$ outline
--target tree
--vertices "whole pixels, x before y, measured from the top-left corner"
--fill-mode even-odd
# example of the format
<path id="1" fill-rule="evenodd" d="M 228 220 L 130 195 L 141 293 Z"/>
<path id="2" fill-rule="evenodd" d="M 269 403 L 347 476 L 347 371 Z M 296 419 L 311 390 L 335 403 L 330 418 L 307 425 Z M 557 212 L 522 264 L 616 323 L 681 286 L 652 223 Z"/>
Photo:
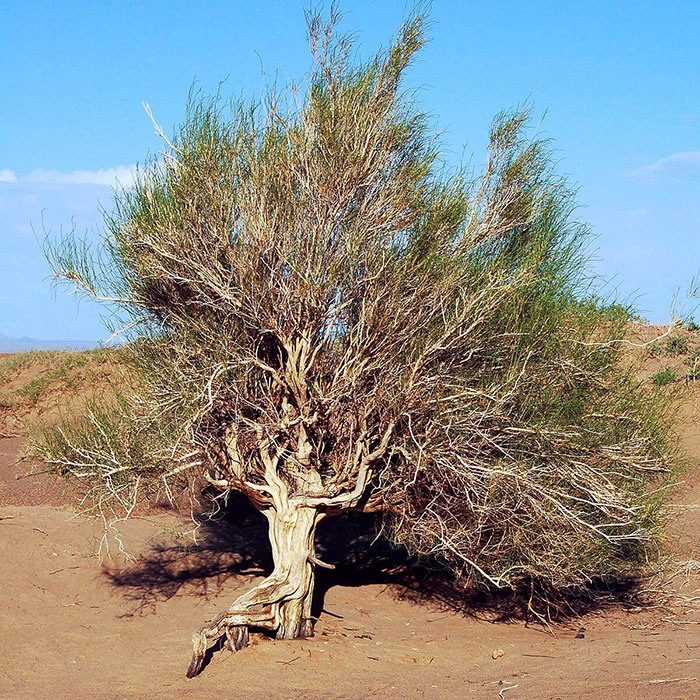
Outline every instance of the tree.
<path id="1" fill-rule="evenodd" d="M 555 602 L 599 579 L 614 580 L 638 571 L 653 548 L 662 510 L 663 478 L 671 463 L 672 448 L 662 410 L 639 387 L 621 352 L 628 311 L 593 298 L 585 250 L 589 231 L 574 219 L 573 193 L 554 172 L 547 143 L 528 136 L 528 109 L 500 114 L 493 123 L 486 167 L 478 177 L 449 172 L 439 161 L 439 143 L 402 79 L 425 40 L 423 15 L 409 18 L 389 49 L 362 63 L 354 57 L 352 40 L 336 33 L 337 17 L 308 16 L 313 68 L 305 85 L 252 104 L 192 96 L 184 121 L 161 155 L 146 164 L 132 187 L 119 192 L 99 253 L 69 235 L 47 250 L 57 276 L 118 308 L 130 331 L 135 387 L 106 408 L 94 405 L 83 418 L 37 436 L 38 450 L 57 470 L 89 479 L 98 505 L 131 508 L 138 494 L 199 476 L 211 486 L 217 503 L 233 490 L 245 494 L 267 519 L 275 570 L 197 632 L 188 677 L 200 672 L 207 645 L 225 636 L 235 650 L 247 644 L 249 629 L 264 628 L 285 639 L 310 635 L 314 568 L 325 565 L 314 553 L 314 534 L 321 519 L 350 510 L 383 512 L 385 532 L 417 553 L 434 556 L 476 586 L 529 590 L 543 603 Z"/>

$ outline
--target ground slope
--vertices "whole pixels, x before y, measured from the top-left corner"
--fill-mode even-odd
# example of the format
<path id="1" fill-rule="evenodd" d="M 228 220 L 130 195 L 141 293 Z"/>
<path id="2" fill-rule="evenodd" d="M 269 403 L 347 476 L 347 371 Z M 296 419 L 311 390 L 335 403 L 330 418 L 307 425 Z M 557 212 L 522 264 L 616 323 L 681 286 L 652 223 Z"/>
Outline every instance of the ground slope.
<path id="1" fill-rule="evenodd" d="M 103 530 L 100 522 L 74 516 L 70 492 L 48 475 L 26 460 L 21 461 L 22 438 L 1 438 L 0 443 L 0 641 L 0 699 L 88 698 L 95 700 L 261 698 L 355 699 L 366 698 L 478 698 L 533 699 L 694 698 L 700 695 L 700 615 L 692 605 L 590 614 L 575 624 L 555 626 L 551 635 L 538 626 L 494 622 L 490 613 L 476 605 L 455 608 L 438 589 L 418 601 L 414 589 L 418 571 L 380 543 L 357 550 L 348 526 L 324 533 L 323 558 L 341 565 L 321 578 L 316 635 L 312 639 L 280 642 L 257 638 L 252 646 L 235 654 L 218 650 L 200 676 L 189 681 L 183 676 L 189 660 L 191 630 L 230 603 L 243 587 L 251 586 L 270 564 L 261 522 L 245 512 L 242 524 L 225 528 L 225 540 L 212 535 L 223 528 L 200 531 L 199 546 L 183 548 L 191 524 L 185 515 L 156 509 L 121 525 L 124 544 L 137 560 L 127 562 L 112 539 L 112 555 L 101 563 L 95 556 Z M 700 535 L 700 428 L 697 420 L 700 390 L 690 383 L 684 405 L 683 443 L 693 465 L 677 494 L 678 516 L 673 525 L 678 562 L 695 558 Z M 694 350 L 669 349 L 666 337 L 648 353 L 648 381 L 667 365 L 676 368 L 674 382 L 684 381 Z M 690 596 L 698 585 L 696 568 L 679 566 L 672 586 Z M 342 564 L 365 551 L 358 567 Z M 22 381 L 16 376 L 13 392 L 21 391 Z M 23 424 L 19 413 L 13 425 Z"/>

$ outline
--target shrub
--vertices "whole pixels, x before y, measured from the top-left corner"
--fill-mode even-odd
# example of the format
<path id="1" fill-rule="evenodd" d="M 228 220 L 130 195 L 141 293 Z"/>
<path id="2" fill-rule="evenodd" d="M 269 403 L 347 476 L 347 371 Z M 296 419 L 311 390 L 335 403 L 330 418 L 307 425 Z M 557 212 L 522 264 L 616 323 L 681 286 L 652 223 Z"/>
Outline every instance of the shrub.
<path id="1" fill-rule="evenodd" d="M 694 317 L 690 317 L 684 324 L 686 328 L 689 332 L 696 332 L 700 329 L 700 325 L 696 323 Z"/>
<path id="2" fill-rule="evenodd" d="M 672 336 L 667 342 L 667 346 L 668 352 L 674 355 L 683 354 L 688 353 L 688 341 L 686 337 L 682 336 Z"/>
<path id="3" fill-rule="evenodd" d="M 207 645 L 225 636 L 233 649 L 247 644 L 249 628 L 264 628 L 283 638 L 310 634 L 314 568 L 325 565 L 314 555 L 314 530 L 321 519 L 353 509 L 383 513 L 384 532 L 413 551 L 440 561 L 465 583 L 491 589 L 527 591 L 530 609 L 545 614 L 566 595 L 583 593 L 594 579 L 613 581 L 638 573 L 653 554 L 662 514 L 664 479 L 674 456 L 663 408 L 638 386 L 621 350 L 630 310 L 593 298 L 585 254 L 589 231 L 573 218 L 573 192 L 554 171 L 548 145 L 529 134 L 527 109 L 500 114 L 491 127 L 488 163 L 480 176 L 445 172 L 427 120 L 403 86 L 403 74 L 424 42 L 423 17 L 411 18 L 389 50 L 358 64 L 350 41 L 312 15 L 308 29 L 315 63 L 306 92 L 254 106 L 193 97 L 181 127 L 166 144 L 165 156 L 146 165 L 133 188 L 120 194 L 99 255 L 71 237 L 48 247 L 56 274 L 101 299 L 115 300 L 132 332 L 131 361 L 139 376 L 138 388 L 111 412 L 93 409 L 81 423 L 36 436 L 37 450 L 56 468 L 91 481 L 99 506 L 132 504 L 136 494 L 200 474 L 220 498 L 239 490 L 269 519 L 274 572 L 195 634 L 189 676 L 200 672 Z"/>
<path id="4" fill-rule="evenodd" d="M 655 385 L 660 386 L 664 386 L 675 381 L 678 377 L 675 371 L 670 367 L 666 366 L 658 371 L 652 375 L 652 380 Z"/>

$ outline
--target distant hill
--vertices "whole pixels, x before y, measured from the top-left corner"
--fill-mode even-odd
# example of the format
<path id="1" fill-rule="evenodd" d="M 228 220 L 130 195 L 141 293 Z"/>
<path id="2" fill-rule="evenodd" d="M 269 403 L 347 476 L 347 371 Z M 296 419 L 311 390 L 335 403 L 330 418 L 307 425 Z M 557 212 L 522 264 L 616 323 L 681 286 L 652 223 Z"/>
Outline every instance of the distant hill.
<path id="1" fill-rule="evenodd" d="M 62 340 L 45 340 L 26 337 L 16 338 L 9 337 L 0 333 L 0 353 L 7 353 L 20 352 L 30 350 L 79 350 L 92 349 L 100 346 L 100 342 L 94 341 Z"/>

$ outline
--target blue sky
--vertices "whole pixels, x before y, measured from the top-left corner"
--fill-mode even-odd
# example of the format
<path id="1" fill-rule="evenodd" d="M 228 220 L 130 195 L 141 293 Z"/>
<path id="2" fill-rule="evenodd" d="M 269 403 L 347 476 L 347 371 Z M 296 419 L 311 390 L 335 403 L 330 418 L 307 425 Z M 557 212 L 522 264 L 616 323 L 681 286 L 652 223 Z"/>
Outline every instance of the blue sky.
<path id="1" fill-rule="evenodd" d="M 548 112 L 540 131 L 555 141 L 562 171 L 579 187 L 579 218 L 588 222 L 598 236 L 595 268 L 636 301 L 648 319 L 667 321 L 674 289 L 687 285 L 700 267 L 700 2 L 694 0 L 539 2 L 534 0 L 474 2 L 433 1 L 431 41 L 410 76 L 425 109 L 436 116 L 451 163 L 468 156 L 476 167 L 482 163 L 489 123 L 497 111 L 530 99 L 538 115 Z M 167 132 L 181 119 L 186 95 L 194 79 L 209 93 L 226 77 L 226 91 L 258 96 L 264 81 L 298 79 L 309 66 L 304 20 L 306 1 L 276 0 L 265 2 L 61 2 L 0 0 L 0 334 L 58 339 L 98 339 L 106 337 L 96 306 L 51 290 L 49 272 L 32 230 L 76 227 L 80 232 L 99 228 L 99 206 L 109 209 L 114 179 L 127 181 L 131 166 L 159 148 L 159 141 L 141 103 L 147 102 Z M 345 0 L 343 27 L 359 32 L 361 56 L 390 41 L 410 5 L 402 1 Z"/>

